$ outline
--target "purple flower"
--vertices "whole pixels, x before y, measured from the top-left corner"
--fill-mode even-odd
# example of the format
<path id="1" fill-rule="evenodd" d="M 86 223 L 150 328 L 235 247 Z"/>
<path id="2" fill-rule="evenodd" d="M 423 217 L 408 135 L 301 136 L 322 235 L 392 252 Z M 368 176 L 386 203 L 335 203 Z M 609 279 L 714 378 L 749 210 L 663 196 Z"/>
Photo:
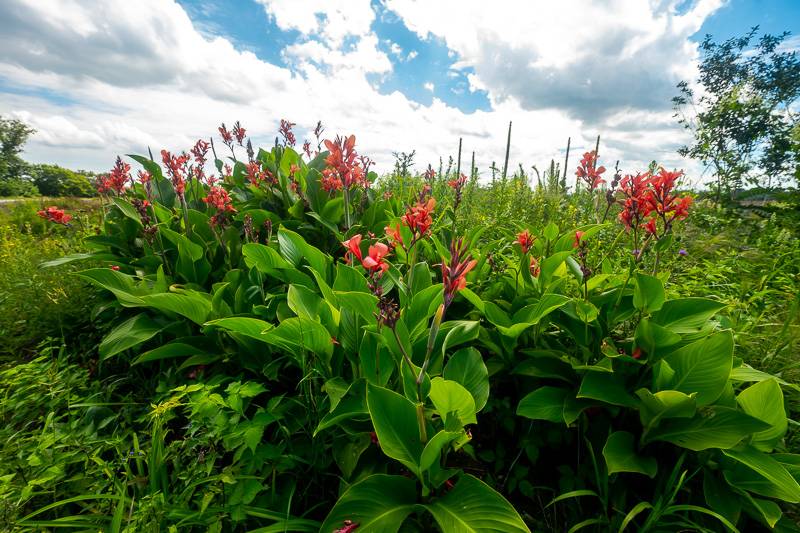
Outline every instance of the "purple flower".
<path id="1" fill-rule="evenodd" d="M 639 249 L 635 249 L 631 252 L 634 257 L 637 258 L 641 255 L 641 250 Z"/>
<path id="2" fill-rule="evenodd" d="M 678 253 L 680 254 L 678 255 L 684 256 L 688 255 L 688 252 L 684 249 L 680 249 Z"/>

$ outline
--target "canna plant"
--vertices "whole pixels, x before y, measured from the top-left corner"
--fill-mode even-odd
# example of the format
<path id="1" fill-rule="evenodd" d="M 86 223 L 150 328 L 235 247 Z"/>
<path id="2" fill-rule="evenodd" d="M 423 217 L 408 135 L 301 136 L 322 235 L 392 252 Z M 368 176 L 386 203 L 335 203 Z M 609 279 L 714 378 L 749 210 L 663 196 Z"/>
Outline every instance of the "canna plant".
<path id="1" fill-rule="evenodd" d="M 122 158 L 97 184 L 107 201 L 101 234 L 85 239 L 94 250 L 50 263 L 91 258 L 98 265 L 77 274 L 106 295 L 94 315 L 112 323 L 98 348 L 101 365 L 129 365 L 130 371 L 157 377 L 145 438 L 137 438 L 136 476 L 147 483 L 114 484 L 113 499 L 120 509 L 138 506 L 174 527 L 220 530 L 224 523 L 250 523 L 269 530 L 360 532 L 412 530 L 471 531 L 527 531 L 541 513 L 556 508 L 579 528 L 638 530 L 735 528 L 755 522 L 774 528 L 782 517 L 778 502 L 800 502 L 796 456 L 782 452 L 781 441 L 787 427 L 781 387 L 791 386 L 734 358 L 734 334 L 723 326 L 724 305 L 707 298 L 672 298 L 670 272 L 661 270 L 692 200 L 674 193 L 679 174 L 666 171 L 614 178 L 601 206 L 604 167 L 596 167 L 596 153 L 586 153 L 579 174 L 593 195 L 591 224 L 575 226 L 548 220 L 512 235 L 507 227 L 487 228 L 468 223 L 475 214 L 466 175 L 432 171 L 418 180 L 402 178 L 397 195 L 376 188 L 370 160 L 357 152 L 354 135 L 323 140 L 321 123 L 315 128 L 316 153 L 308 140 L 298 153 L 291 122 L 281 121 L 281 143 L 256 151 L 241 124 L 219 128 L 224 155 L 212 141 L 199 140 L 188 153 L 161 152 L 160 164 L 151 157 L 129 156 L 142 167 L 135 178 Z M 558 465 L 572 472 L 570 489 L 554 491 L 545 510 L 532 507 L 533 468 L 542 467 L 529 443 L 555 428 Z M 516 458 L 507 465 L 489 457 L 492 447 L 506 447 Z M 576 501 L 591 506 L 591 518 L 579 512 Z M 497 185 L 525 188 L 522 178 Z M 622 228 L 605 220 L 613 208 Z M 43 214 L 57 223 L 69 215 Z M 572 203 L 565 218 L 578 218 Z"/>

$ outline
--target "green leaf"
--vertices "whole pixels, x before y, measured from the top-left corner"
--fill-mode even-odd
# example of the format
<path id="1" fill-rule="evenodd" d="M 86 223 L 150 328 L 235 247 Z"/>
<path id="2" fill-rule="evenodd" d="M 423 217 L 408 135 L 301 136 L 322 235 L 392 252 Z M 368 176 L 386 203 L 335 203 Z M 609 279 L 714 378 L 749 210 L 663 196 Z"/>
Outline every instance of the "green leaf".
<path id="1" fill-rule="evenodd" d="M 456 381 L 466 388 L 474 398 L 476 411 L 481 411 L 486 404 L 489 396 L 489 384 L 488 371 L 481 355 L 477 349 L 470 347 L 460 349 L 450 357 L 443 371 L 443 377 L 447 380 Z"/>
<path id="2" fill-rule="evenodd" d="M 443 496 L 424 506 L 431 512 L 443 533 L 467 533 L 488 532 L 509 533 L 530 531 L 517 512 L 504 497 L 480 480 L 465 473 L 453 488 Z"/>
<path id="3" fill-rule="evenodd" d="M 565 400 L 569 392 L 567 389 L 549 386 L 544 386 L 537 389 L 525 396 L 520 402 L 516 411 L 517 415 L 536 420 L 546 420 L 552 422 L 562 422 Z"/>
<path id="4" fill-rule="evenodd" d="M 297 316 L 312 320 L 319 321 L 319 310 L 322 300 L 319 296 L 310 289 L 301 285 L 290 284 L 287 293 L 287 303 L 289 307 Z"/>
<path id="5" fill-rule="evenodd" d="M 678 391 L 671 390 L 659 391 L 654 394 L 646 389 L 639 389 L 636 393 L 642 401 L 639 408 L 642 425 L 647 429 L 657 425 L 661 419 L 672 418 L 690 418 L 694 416 L 697 408 L 694 394 L 688 395 Z"/>
<path id="6" fill-rule="evenodd" d="M 706 325 L 707 321 L 727 305 L 717 301 L 703 298 L 683 298 L 665 301 L 662 307 L 653 317 L 654 322 L 678 334 L 685 334 L 697 332 Z"/>
<path id="7" fill-rule="evenodd" d="M 770 429 L 755 433 L 752 438 L 751 444 L 757 449 L 766 452 L 770 452 L 786 433 L 788 425 L 784 404 L 783 394 L 779 384 L 774 378 L 755 383 L 741 392 L 737 397 L 737 402 L 745 412 L 770 424 Z"/>
<path id="8" fill-rule="evenodd" d="M 357 533 L 396 533 L 408 515 L 414 510 L 417 494 L 415 481 L 404 477 L 381 474 L 374 474 L 352 485 L 344 492 L 326 518 L 320 529 L 323 532 L 332 532 L 345 526 L 346 522 L 358 525 Z"/>
<path id="9" fill-rule="evenodd" d="M 323 278 L 327 278 L 328 257 L 318 249 L 310 245 L 298 234 L 285 228 L 281 227 L 278 232 L 278 238 L 281 254 L 297 269 L 304 259 L 310 266 L 320 274 Z"/>
<path id="10" fill-rule="evenodd" d="M 310 352 L 321 357 L 328 365 L 333 352 L 333 345 L 331 337 L 327 330 L 320 323 L 301 317 L 293 317 L 282 321 L 277 327 L 265 333 L 265 341 L 294 353 L 298 350 Z"/>
<path id="11" fill-rule="evenodd" d="M 419 462 L 423 450 L 417 417 L 417 411 L 415 405 L 404 397 L 388 389 L 367 384 L 367 407 L 380 444 L 381 450 L 388 456 L 399 461 L 419 477 Z"/>
<path id="12" fill-rule="evenodd" d="M 608 474 L 612 474 L 620 472 L 630 472 L 644 474 L 651 478 L 655 478 L 658 468 L 656 460 L 651 457 L 640 456 L 634 448 L 634 436 L 626 431 L 618 431 L 609 435 L 602 452 L 606 462 Z"/>
<path id="13" fill-rule="evenodd" d="M 746 469 L 738 469 L 725 473 L 726 480 L 732 485 L 744 490 L 748 490 L 766 496 L 776 498 L 792 503 L 800 503 L 800 484 L 780 463 L 768 455 L 752 447 L 746 447 L 738 450 L 722 450 L 725 455 L 747 467 Z"/>
<path id="14" fill-rule="evenodd" d="M 666 348 L 675 345 L 681 341 L 680 335 L 653 322 L 645 317 L 639 323 L 635 332 L 635 342 L 637 346 L 641 348 L 650 360 L 659 353 L 660 349 Z"/>
<path id="15" fill-rule="evenodd" d="M 106 268 L 95 268 L 78 272 L 76 275 L 91 282 L 95 285 L 113 293 L 124 307 L 141 306 L 143 302 L 139 295 L 144 293 L 134 286 L 132 277 L 123 273 Z"/>
<path id="16" fill-rule="evenodd" d="M 649 502 L 643 501 L 636 505 L 627 513 L 620 526 L 618 533 L 623 533 L 626 529 L 629 524 L 634 520 L 636 516 L 647 510 L 653 509 L 653 506 Z"/>
<path id="17" fill-rule="evenodd" d="M 728 330 L 715 333 L 678 349 L 666 356 L 665 360 L 675 373 L 671 380 L 669 388 L 683 392 L 687 394 L 697 393 L 696 399 L 698 407 L 709 405 L 716 401 L 722 394 L 728 381 L 733 361 L 733 349 L 734 345 L 732 332 Z"/>
<path id="18" fill-rule="evenodd" d="M 475 415 L 476 412 L 475 401 L 469 391 L 456 381 L 447 380 L 440 377 L 436 377 L 431 380 L 431 387 L 429 396 L 439 414 L 443 420 L 446 420 L 449 414 L 455 412 L 463 425 L 477 423 Z"/>
<path id="19" fill-rule="evenodd" d="M 671 419 L 662 421 L 659 427 L 648 433 L 647 441 L 667 441 L 679 446 L 695 451 L 699 451 L 711 448 L 729 449 L 735 446 L 743 439 L 753 433 L 764 430 L 769 428 L 769 424 L 736 409 L 718 406 L 710 406 L 700 410 L 696 416 L 690 419 Z"/>
<path id="20" fill-rule="evenodd" d="M 228 317 L 207 322 L 203 325 L 210 327 L 218 327 L 226 330 L 235 333 L 264 342 L 269 342 L 266 336 L 266 332 L 274 327 L 272 324 L 258 319 L 247 317 Z"/>
<path id="21" fill-rule="evenodd" d="M 420 462 L 420 471 L 424 472 L 431 468 L 432 465 L 440 459 L 442 450 L 465 432 L 461 431 L 449 431 L 441 430 L 431 439 L 427 442 L 422 452 Z"/>
<path id="22" fill-rule="evenodd" d="M 133 361 L 132 365 L 159 360 L 182 357 L 187 357 L 197 355 L 210 355 L 206 351 L 201 349 L 194 345 L 182 342 L 172 342 L 149 351 L 142 354 Z"/>
<path id="23" fill-rule="evenodd" d="M 123 198 L 119 197 L 114 197 L 113 200 L 114 204 L 116 205 L 125 216 L 135 221 L 140 226 L 142 225 L 139 213 L 130 202 Z"/>
<path id="24" fill-rule="evenodd" d="M 661 309 L 665 302 L 665 292 L 663 282 L 658 278 L 640 273 L 636 273 L 636 282 L 634 290 L 633 303 L 635 308 L 648 313 L 652 313 Z"/>
<path id="25" fill-rule="evenodd" d="M 364 380 L 360 379 L 352 383 L 342 398 L 329 413 L 324 416 L 315 430 L 313 436 L 315 437 L 318 433 L 343 421 L 355 418 L 361 418 L 366 419 L 370 417 L 366 402 L 366 385 Z"/>
<path id="26" fill-rule="evenodd" d="M 444 357 L 448 349 L 476 339 L 479 334 L 479 321 L 474 321 L 458 320 L 456 321 L 448 321 L 441 325 L 441 331 L 446 333 L 442 346 L 441 354 Z"/>
<path id="27" fill-rule="evenodd" d="M 378 299 L 374 295 L 362 292 L 358 292 L 352 291 L 348 292 L 342 291 L 335 291 L 337 300 L 340 306 L 350 309 L 356 313 L 368 323 L 375 323 L 376 319 Z"/>
<path id="28" fill-rule="evenodd" d="M 599 372 L 587 372 L 583 378 L 578 392 L 575 398 L 582 399 L 590 399 L 604 402 L 609 404 L 630 407 L 636 407 L 638 403 L 634 397 L 626 390 L 622 377 L 613 373 Z"/>
<path id="29" fill-rule="evenodd" d="M 242 246 L 242 253 L 245 258 L 245 262 L 249 268 L 255 267 L 261 272 L 268 273 L 274 270 L 292 268 L 292 265 L 287 261 L 274 249 L 264 245 L 255 243 L 249 243 Z"/>
<path id="30" fill-rule="evenodd" d="M 105 360 L 119 353 L 135 346 L 152 338 L 165 328 L 160 325 L 147 316 L 145 313 L 141 313 L 121 323 L 105 336 L 99 347 L 99 352 L 101 359 Z"/>
<path id="31" fill-rule="evenodd" d="M 172 292 L 168 293 L 159 293 L 141 297 L 144 305 L 162 311 L 172 312 L 185 317 L 197 324 L 204 324 L 212 310 L 211 298 L 209 294 L 186 290 L 179 293 Z"/>

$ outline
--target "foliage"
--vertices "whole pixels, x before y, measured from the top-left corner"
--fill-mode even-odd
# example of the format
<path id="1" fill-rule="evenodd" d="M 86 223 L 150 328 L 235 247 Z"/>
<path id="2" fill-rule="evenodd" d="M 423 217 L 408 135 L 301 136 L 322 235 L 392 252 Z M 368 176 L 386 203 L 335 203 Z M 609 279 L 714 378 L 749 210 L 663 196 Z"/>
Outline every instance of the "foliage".
<path id="1" fill-rule="evenodd" d="M 70 170 L 54 165 L 32 165 L 30 171 L 34 183 L 38 189 L 40 194 L 44 196 L 57 197 L 73 196 L 84 197 L 90 197 L 95 195 L 95 191 L 88 179 L 84 176 Z"/>
<path id="2" fill-rule="evenodd" d="M 796 179 L 800 176 L 800 151 L 795 104 L 800 96 L 800 59 L 795 51 L 781 48 L 789 33 L 777 35 L 765 34 L 752 46 L 759 28 L 755 27 L 743 37 L 729 39 L 721 43 L 715 43 L 709 34 L 700 45 L 701 56 L 699 83 L 702 88 L 702 95 L 695 101 L 695 92 L 686 80 L 679 84 L 680 95 L 672 99 L 680 122 L 695 135 L 693 144 L 682 149 L 681 153 L 700 160 L 715 172 L 718 198 L 723 189 L 729 193 L 748 184 L 776 184 L 792 176 Z"/>
<path id="3" fill-rule="evenodd" d="M 570 196 L 556 166 L 533 188 L 522 170 L 483 187 L 459 168 L 410 175 L 410 154 L 403 154 L 395 173 L 376 188 L 368 159 L 358 156 L 352 135 L 316 143 L 321 152 L 296 153 L 290 122 L 281 123 L 282 143 L 256 152 L 239 122 L 218 130 L 230 157 L 220 158 L 216 147 L 200 140 L 188 154 L 161 153 L 163 167 L 147 157 L 130 156 L 143 169 L 132 180 L 130 164 L 121 159 L 99 182 L 105 201 L 101 232 L 82 238 L 90 251 L 49 262 L 52 268 L 90 261 L 76 277 L 98 288 L 91 315 L 104 336 L 85 357 L 67 361 L 53 353 L 0 375 L 9 407 L 7 429 L 24 437 L 3 469 L 8 529 L 69 525 L 114 531 L 396 531 L 663 530 L 689 529 L 703 531 L 789 527 L 780 505 L 800 502 L 796 457 L 787 446 L 787 397 L 797 386 L 745 363 L 736 351 L 739 322 L 730 298 L 709 293 L 702 283 L 686 283 L 691 268 L 702 268 L 684 223 L 693 199 L 676 191 L 681 173 L 658 169 L 604 181 L 595 151 L 584 155 L 579 176 L 587 185 Z M 54 392 L 46 403 L 23 393 L 47 373 Z M 81 437 L 98 450 L 89 460 L 74 451 Z M 790 290 L 791 269 L 769 282 L 778 290 Z M 79 226 L 58 216 L 51 232 L 74 232 Z M 23 460 L 32 448 L 53 450 L 45 459 Z M 705 210 L 703 224 L 724 224 Z M 21 427 L 16 412 L 36 422 Z"/>
<path id="4" fill-rule="evenodd" d="M 10 119 L 0 116 L 0 183 L 20 180 L 26 167 L 26 163 L 18 156 L 28 137 L 35 131 L 18 119 Z M 3 185 L 2 190 L 9 190 L 9 185 Z"/>

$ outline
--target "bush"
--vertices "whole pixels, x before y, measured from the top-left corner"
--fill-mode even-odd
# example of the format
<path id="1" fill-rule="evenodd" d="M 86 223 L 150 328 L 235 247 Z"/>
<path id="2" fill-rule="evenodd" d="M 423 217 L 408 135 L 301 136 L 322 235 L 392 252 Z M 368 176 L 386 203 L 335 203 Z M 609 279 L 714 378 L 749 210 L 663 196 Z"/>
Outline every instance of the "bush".
<path id="1" fill-rule="evenodd" d="M 511 192 L 490 196 L 466 178 L 418 177 L 381 194 L 355 150 L 355 136 L 323 142 L 328 151 L 302 158 L 283 124 L 284 143 L 255 153 L 238 122 L 232 131 L 219 128 L 232 158 L 213 161 L 213 176 L 204 167 L 209 145 L 199 140 L 188 156 L 162 152 L 163 168 L 147 157 L 132 157 L 144 168 L 131 188 L 130 165 L 120 159 L 100 184 L 108 201 L 101 234 L 85 238 L 96 266 L 77 274 L 101 290 L 93 314 L 109 330 L 98 346 L 98 372 L 131 388 L 125 401 L 150 406 L 146 416 L 136 416 L 132 449 L 143 456 L 115 483 L 91 484 L 83 493 L 115 504 L 70 504 L 71 486 L 61 505 L 43 510 L 36 520 L 81 520 L 84 527 L 119 529 L 126 509 L 130 528 L 323 531 L 472 530 L 518 531 L 593 526 L 598 530 L 711 530 L 784 526 L 780 504 L 800 502 L 796 455 L 787 452 L 784 390 L 797 388 L 738 359 L 725 303 L 714 297 L 682 297 L 672 269 L 681 259 L 681 221 L 688 216 L 692 199 L 675 191 L 679 173 L 662 170 L 615 178 L 607 195 L 593 153 L 585 154 L 578 174 L 586 186 L 567 197 L 561 185 L 532 191 L 520 176 L 492 185 Z M 538 223 L 520 224 L 526 209 L 512 200 L 545 198 L 564 215 L 534 210 Z M 505 225 L 486 229 L 484 215 Z M 37 521 L 25 518 L 16 525 L 35 528 Z M 83 253 L 57 261 L 87 260 Z"/>
<path id="2" fill-rule="evenodd" d="M 33 182 L 24 178 L 11 178 L 7 179 L 0 179 L 0 197 L 33 197 L 39 195 L 39 190 Z"/>
<path id="3" fill-rule="evenodd" d="M 95 196 L 95 189 L 87 178 L 68 169 L 63 168 L 56 165 L 36 165 L 31 168 L 33 180 L 41 195 L 52 197 L 64 197 L 68 196 L 89 197 Z"/>

